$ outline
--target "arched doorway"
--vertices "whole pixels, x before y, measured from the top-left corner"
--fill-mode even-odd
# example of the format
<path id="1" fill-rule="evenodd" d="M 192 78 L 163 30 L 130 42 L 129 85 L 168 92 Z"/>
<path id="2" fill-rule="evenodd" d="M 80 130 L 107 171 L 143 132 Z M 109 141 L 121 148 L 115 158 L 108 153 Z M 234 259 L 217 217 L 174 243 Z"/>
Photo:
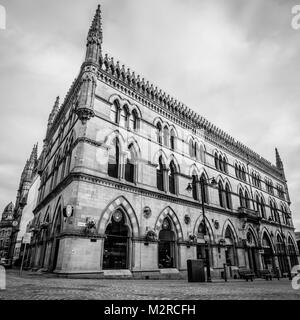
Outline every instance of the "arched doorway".
<path id="1" fill-rule="evenodd" d="M 250 269 L 257 275 L 258 273 L 258 250 L 256 241 L 252 231 L 250 230 L 249 230 L 246 235 L 246 252 Z"/>
<path id="2" fill-rule="evenodd" d="M 126 217 L 124 213 L 121 209 L 117 209 L 112 215 L 110 223 L 107 225 L 105 233 L 106 237 L 104 244 L 103 265 L 103 269 L 125 269 L 129 268 L 129 252 L 130 230 L 126 222 Z"/>
<path id="3" fill-rule="evenodd" d="M 173 230 L 173 226 L 170 219 L 167 216 L 163 221 L 162 225 L 162 229 L 159 233 L 158 255 L 158 258 L 159 268 L 174 268 L 175 266 L 175 234 Z"/>
<path id="4" fill-rule="evenodd" d="M 205 229 L 204 223 L 203 219 L 199 225 L 197 232 L 197 239 L 196 253 L 197 259 L 203 259 L 205 268 L 207 264 L 206 256 L 206 252 L 208 252 L 210 264 L 211 267 L 212 265 L 212 255 L 209 244 L 211 243 L 211 240 L 208 228 L 206 227 L 206 232 Z"/>
<path id="5" fill-rule="evenodd" d="M 236 266 L 237 264 L 236 249 L 235 245 L 235 241 L 234 237 L 233 232 L 229 226 L 227 226 L 225 233 L 225 258 L 227 266 Z"/>
<path id="6" fill-rule="evenodd" d="M 298 262 L 298 258 L 295 246 L 291 237 L 289 237 L 288 242 L 288 251 L 290 258 L 291 267 L 292 267 L 299 264 Z"/>
<path id="7" fill-rule="evenodd" d="M 284 273 L 288 272 L 288 263 L 286 254 L 285 249 L 285 245 L 281 236 L 278 234 L 276 239 L 277 241 L 276 248 L 277 246 L 277 255 L 279 267 L 280 271 L 281 271 L 281 275 Z"/>
<path id="8" fill-rule="evenodd" d="M 268 270 L 275 269 L 274 254 L 273 247 L 272 249 L 271 241 L 265 232 L 262 239 L 262 248 L 263 246 L 262 260 L 263 268 Z"/>
<path id="9" fill-rule="evenodd" d="M 60 244 L 60 240 L 59 236 L 61 232 L 62 226 L 62 213 L 61 206 L 59 206 L 59 207 L 56 214 L 56 219 L 54 224 L 53 233 L 53 239 L 51 253 L 51 260 L 49 265 L 50 267 L 50 271 L 54 271 L 56 269 L 57 265 L 58 256 Z"/>

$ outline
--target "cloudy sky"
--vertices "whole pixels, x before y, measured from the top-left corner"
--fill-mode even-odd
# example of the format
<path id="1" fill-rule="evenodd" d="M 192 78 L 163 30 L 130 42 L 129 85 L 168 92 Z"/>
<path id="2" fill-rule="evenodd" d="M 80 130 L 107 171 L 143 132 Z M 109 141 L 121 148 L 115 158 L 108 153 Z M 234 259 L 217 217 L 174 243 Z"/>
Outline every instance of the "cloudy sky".
<path id="1" fill-rule="evenodd" d="M 278 147 L 284 164 L 292 201 L 295 228 L 300 229 L 300 137 L 299 133 L 300 113 L 300 29 L 296 30 L 291 27 L 292 8 L 298 2 L 290 0 L 148 0 L 101 0 L 104 38 L 103 49 L 154 83 L 272 162 L 276 162 L 274 148 Z M 6 8 L 7 18 L 7 29 L 0 31 L 0 100 L 1 120 L 0 133 L 1 137 L 0 152 L 0 211 L 10 201 L 15 201 L 20 175 L 34 143 L 39 142 L 40 152 L 45 132 L 48 115 L 58 94 L 63 98 L 77 74 L 84 57 L 87 32 L 99 0 L 0 0 L 0 4 Z"/>

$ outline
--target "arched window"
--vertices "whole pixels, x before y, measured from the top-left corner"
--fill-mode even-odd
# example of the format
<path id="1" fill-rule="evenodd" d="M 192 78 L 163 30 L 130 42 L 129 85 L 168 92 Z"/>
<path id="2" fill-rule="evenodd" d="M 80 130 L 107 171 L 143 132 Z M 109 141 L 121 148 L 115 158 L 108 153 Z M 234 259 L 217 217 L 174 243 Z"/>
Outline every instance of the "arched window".
<path id="1" fill-rule="evenodd" d="M 208 203 L 208 193 L 207 184 L 207 180 L 204 174 L 203 172 L 200 178 L 200 185 L 201 185 L 203 189 L 202 191 L 204 200 L 203 198 L 202 201 L 204 201 L 204 203 Z"/>
<path id="2" fill-rule="evenodd" d="M 218 185 L 219 202 L 219 203 L 221 207 L 225 207 L 224 204 L 223 195 L 224 191 L 222 182 L 220 181 Z"/>
<path id="3" fill-rule="evenodd" d="M 125 180 L 133 183 L 135 179 L 134 180 L 135 168 L 135 164 L 134 166 L 135 158 L 134 149 L 132 143 L 128 148 L 129 153 L 127 159 L 125 166 Z"/>
<path id="4" fill-rule="evenodd" d="M 165 126 L 164 129 L 164 145 L 167 146 L 168 146 L 169 140 L 169 130 L 167 126 Z"/>
<path id="5" fill-rule="evenodd" d="M 240 189 L 239 193 L 240 207 L 243 208 L 245 207 L 244 202 L 244 197 L 242 189 Z"/>
<path id="6" fill-rule="evenodd" d="M 175 177 L 176 169 L 175 165 L 173 161 L 172 160 L 170 164 L 169 175 L 169 192 L 173 194 L 176 194 L 176 184 Z"/>
<path id="7" fill-rule="evenodd" d="M 111 121 L 115 123 L 118 123 L 118 113 L 119 105 L 117 101 L 114 101 L 111 107 L 110 116 Z"/>
<path id="8" fill-rule="evenodd" d="M 242 169 L 240 165 L 238 167 L 238 178 L 241 179 L 242 179 Z"/>
<path id="9" fill-rule="evenodd" d="M 162 127 L 160 122 L 158 122 L 156 126 L 157 142 L 160 144 L 162 144 Z"/>
<path id="10" fill-rule="evenodd" d="M 71 139 L 70 144 L 69 143 L 67 154 L 66 169 L 65 175 L 68 175 L 70 172 L 72 157 L 73 149 L 74 135 Z"/>
<path id="11" fill-rule="evenodd" d="M 205 161 L 205 150 L 203 145 L 201 143 L 200 146 L 200 160 L 203 164 Z"/>
<path id="12" fill-rule="evenodd" d="M 191 138 L 189 141 L 189 153 L 190 157 L 193 157 L 193 141 Z"/>
<path id="13" fill-rule="evenodd" d="M 261 209 L 261 213 L 263 218 L 266 218 L 266 216 L 265 203 L 263 197 L 261 197 L 261 203 L 260 201 Z"/>
<path id="14" fill-rule="evenodd" d="M 262 214 L 261 210 L 261 206 L 260 199 L 258 195 L 256 195 L 256 202 L 257 212 L 260 214 Z"/>
<path id="15" fill-rule="evenodd" d="M 244 167 L 242 167 L 241 176 L 242 180 L 246 181 L 246 176 Z"/>
<path id="16" fill-rule="evenodd" d="M 232 209 L 231 195 L 230 188 L 228 184 L 228 182 L 225 187 L 225 194 L 226 202 L 226 206 L 228 209 Z"/>
<path id="17" fill-rule="evenodd" d="M 219 159 L 217 154 L 216 152 L 214 156 L 215 163 L 215 167 L 218 171 L 219 169 Z"/>
<path id="18" fill-rule="evenodd" d="M 227 172 L 227 162 L 225 157 L 223 157 L 223 171 L 226 172 Z"/>
<path id="19" fill-rule="evenodd" d="M 127 128 L 128 126 L 128 111 L 125 105 L 121 110 L 120 119 L 120 126 Z"/>
<path id="20" fill-rule="evenodd" d="M 235 174 L 238 179 L 239 176 L 239 172 L 237 164 L 235 164 Z"/>
<path id="21" fill-rule="evenodd" d="M 223 160 L 221 155 L 219 155 L 219 164 L 218 164 L 220 172 L 221 171 L 223 171 Z"/>
<path id="22" fill-rule="evenodd" d="M 170 138 L 170 146 L 172 150 L 175 150 L 175 133 L 173 129 L 171 129 Z"/>
<path id="23" fill-rule="evenodd" d="M 130 118 L 130 124 L 129 122 L 130 129 L 135 130 L 139 129 L 138 128 L 138 116 L 136 110 L 134 109 L 131 114 L 129 120 Z"/>
<path id="24" fill-rule="evenodd" d="M 112 143 L 112 144 L 111 148 L 109 152 L 108 167 L 108 175 L 115 178 L 118 178 L 119 174 L 119 151 L 120 153 L 119 146 L 119 140 L 116 138 L 115 138 Z"/>
<path id="25" fill-rule="evenodd" d="M 194 200 L 198 200 L 197 188 L 196 185 L 197 181 L 197 177 L 194 173 L 192 176 L 192 192 L 193 198 Z"/>
<path id="26" fill-rule="evenodd" d="M 163 169 L 163 165 L 162 158 L 160 155 L 159 159 L 159 163 L 157 171 L 157 186 L 158 190 L 163 191 L 164 189 L 164 185 L 163 172 L 164 174 Z"/>
<path id="27" fill-rule="evenodd" d="M 249 196 L 247 190 L 245 190 L 245 207 L 248 209 L 250 209 L 250 203 Z"/>

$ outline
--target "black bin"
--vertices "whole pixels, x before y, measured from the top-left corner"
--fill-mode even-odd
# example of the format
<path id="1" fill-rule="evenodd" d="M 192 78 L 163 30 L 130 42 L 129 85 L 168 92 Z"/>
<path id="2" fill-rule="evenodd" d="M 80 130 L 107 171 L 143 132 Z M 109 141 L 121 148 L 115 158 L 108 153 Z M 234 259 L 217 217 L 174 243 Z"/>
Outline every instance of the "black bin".
<path id="1" fill-rule="evenodd" d="M 187 259 L 187 268 L 188 278 L 188 282 L 205 282 L 205 281 L 204 260 L 202 259 L 193 260 L 189 259 L 188 261 Z"/>

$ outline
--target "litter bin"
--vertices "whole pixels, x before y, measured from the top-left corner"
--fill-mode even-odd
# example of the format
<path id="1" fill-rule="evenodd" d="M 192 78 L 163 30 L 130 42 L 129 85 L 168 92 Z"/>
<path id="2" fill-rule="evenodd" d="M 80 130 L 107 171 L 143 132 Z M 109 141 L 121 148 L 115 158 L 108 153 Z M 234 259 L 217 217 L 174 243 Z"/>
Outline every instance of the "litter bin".
<path id="1" fill-rule="evenodd" d="M 188 282 L 205 282 L 204 262 L 204 260 L 202 259 L 192 260 L 190 259 L 188 260 L 187 261 L 187 266 L 188 278 Z"/>

